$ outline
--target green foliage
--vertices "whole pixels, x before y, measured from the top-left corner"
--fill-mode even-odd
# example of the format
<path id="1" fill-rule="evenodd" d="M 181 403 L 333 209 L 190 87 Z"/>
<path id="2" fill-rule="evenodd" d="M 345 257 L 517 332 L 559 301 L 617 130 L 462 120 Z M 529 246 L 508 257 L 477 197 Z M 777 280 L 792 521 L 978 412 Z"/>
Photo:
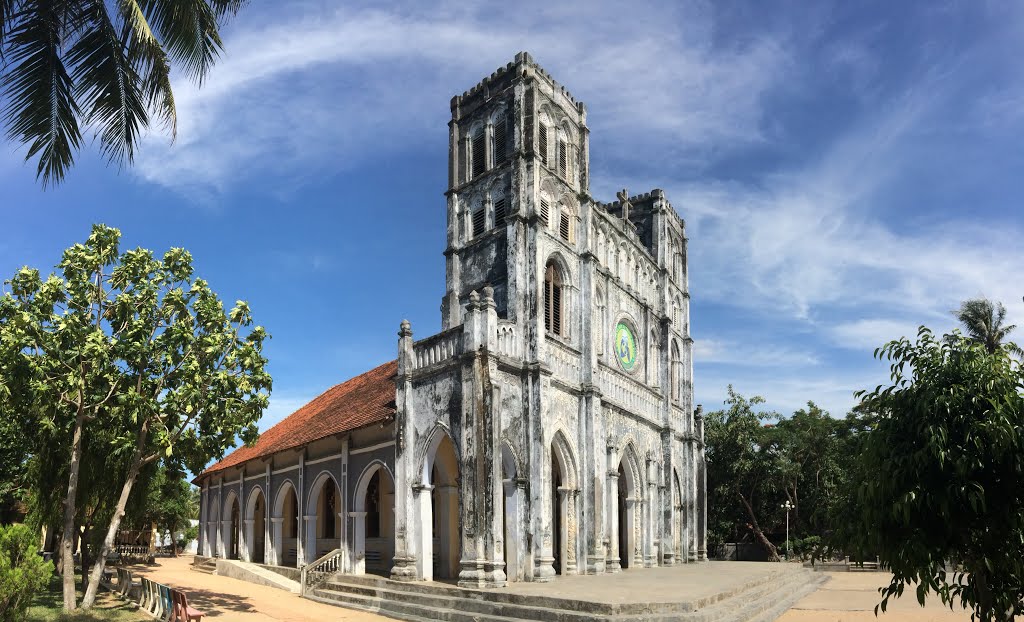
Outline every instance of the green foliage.
<path id="1" fill-rule="evenodd" d="M 167 123 L 175 133 L 176 111 L 170 78 L 172 62 L 188 77 L 201 82 L 222 48 L 218 23 L 237 12 L 244 0 L 212 0 L 185 2 L 170 0 L 99 2 L 84 0 L 41 2 L 26 0 L 0 0 L 0 100 L 5 101 L 3 114 L 10 138 L 28 146 L 27 160 L 38 156 L 37 176 L 44 185 L 62 180 L 83 140 L 82 127 L 95 129 L 101 151 L 111 162 L 130 163 L 141 135 L 152 119 Z"/>
<path id="2" fill-rule="evenodd" d="M 23 524 L 11 526 L 0 526 L 0 622 L 19 622 L 25 619 L 25 611 L 36 593 L 45 587 L 53 573 L 53 563 L 44 562 L 37 552 L 39 535 Z"/>
<path id="3" fill-rule="evenodd" d="M 239 435 L 247 444 L 256 441 L 258 420 L 267 404 L 271 381 L 262 352 L 267 331 L 253 324 L 248 304 L 239 300 L 229 312 L 205 280 L 194 277 L 190 253 L 173 248 L 159 258 L 145 248 L 119 252 L 120 231 L 97 224 L 86 242 L 65 250 L 58 273 L 42 279 L 38 271 L 26 267 L 15 273 L 0 301 L 0 413 L 21 413 L 31 421 L 35 476 L 33 490 L 39 512 L 51 519 L 65 508 L 77 525 L 105 525 L 101 540 L 110 545 L 137 478 L 147 479 L 157 460 L 176 472 L 201 470 L 211 458 L 221 457 Z M 69 482 L 63 490 L 54 482 Z"/>
<path id="4" fill-rule="evenodd" d="M 842 517 L 849 495 L 848 471 L 857 454 L 858 436 L 864 425 L 862 416 L 851 414 L 844 419 L 835 419 L 811 402 L 787 419 L 770 412 L 758 412 L 754 408 L 764 400 L 759 397 L 745 399 L 729 387 L 728 410 L 709 413 L 706 418 L 705 436 L 708 460 L 708 538 L 712 545 L 739 539 L 749 533 L 772 556 L 784 538 L 786 514 L 781 506 L 788 501 L 792 506 L 790 513 L 791 546 L 795 540 L 825 536 Z"/>
<path id="5" fill-rule="evenodd" d="M 764 402 L 763 398 L 757 396 L 747 399 L 728 386 L 728 409 L 707 413 L 705 420 L 705 434 L 709 504 L 709 539 L 716 544 L 728 538 L 730 532 L 736 534 L 737 525 L 742 525 L 744 533 L 749 531 L 767 552 L 770 559 L 779 560 L 777 550 L 762 532 L 760 521 L 779 513 L 770 508 L 781 483 L 780 471 L 781 465 L 764 424 L 765 420 L 778 419 L 775 413 L 755 412 L 754 407 Z"/>
<path id="6" fill-rule="evenodd" d="M 879 606 L 884 612 L 888 600 L 914 585 L 919 602 L 932 592 L 951 607 L 958 601 L 981 620 L 1007 620 L 1022 610 L 1024 575 L 1024 381 L 1020 367 L 1001 347 L 994 350 L 954 334 L 939 340 L 922 326 L 915 343 L 903 338 L 878 349 L 875 355 L 890 362 L 892 384 L 861 394 L 863 412 L 872 413 L 873 427 L 865 436 L 858 467 L 853 474 L 855 498 L 847 518 L 834 541 L 862 559 L 877 554 L 894 574 Z M 962 571 L 946 572 L 946 562 L 956 563 Z"/>

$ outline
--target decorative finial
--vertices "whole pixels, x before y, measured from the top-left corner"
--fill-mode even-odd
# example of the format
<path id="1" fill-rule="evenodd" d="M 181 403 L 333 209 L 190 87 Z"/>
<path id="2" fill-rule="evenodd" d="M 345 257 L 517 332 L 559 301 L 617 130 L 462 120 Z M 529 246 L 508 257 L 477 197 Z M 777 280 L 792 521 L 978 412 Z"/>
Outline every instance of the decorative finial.
<path id="1" fill-rule="evenodd" d="M 401 337 L 412 337 L 412 333 L 410 321 L 403 319 L 400 325 L 400 330 L 398 334 Z"/>
<path id="2" fill-rule="evenodd" d="M 694 412 L 694 414 L 695 418 L 699 419 L 703 419 L 703 409 L 702 405 L 698 404 Z"/>

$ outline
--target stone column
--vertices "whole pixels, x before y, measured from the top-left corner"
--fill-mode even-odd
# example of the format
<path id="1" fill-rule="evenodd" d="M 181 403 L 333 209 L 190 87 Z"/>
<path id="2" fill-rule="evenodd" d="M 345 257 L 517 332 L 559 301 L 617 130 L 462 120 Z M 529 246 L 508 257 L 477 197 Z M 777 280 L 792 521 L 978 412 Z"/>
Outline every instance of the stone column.
<path id="1" fill-rule="evenodd" d="M 608 495 L 608 529 L 609 553 L 605 566 L 608 573 L 616 573 L 621 571 L 619 543 L 619 530 L 620 522 L 618 513 L 619 505 L 619 487 L 618 483 L 619 475 L 617 470 L 609 470 L 607 479 Z"/>
<path id="2" fill-rule="evenodd" d="M 347 514 L 352 520 L 354 537 L 353 540 L 353 552 L 352 556 L 353 560 L 352 572 L 355 574 L 365 574 L 365 528 L 367 512 L 363 511 L 359 512 L 352 511 Z"/>
<path id="3" fill-rule="evenodd" d="M 415 569 L 418 577 L 424 580 L 433 580 L 433 526 L 432 495 L 434 487 L 430 485 L 418 483 L 412 487 L 412 501 L 409 505 L 417 510 L 416 520 L 419 527 L 418 534 L 422 543 L 418 550 L 418 558 L 413 560 L 416 564 Z M 391 576 L 394 578 L 394 571 Z"/>
<path id="4" fill-rule="evenodd" d="M 629 496 L 625 501 L 627 537 L 627 543 L 628 551 L 620 551 L 620 556 L 629 555 L 630 563 L 631 567 L 643 566 L 643 558 L 638 546 L 637 542 L 640 529 L 636 519 L 638 499 Z"/>
<path id="5" fill-rule="evenodd" d="M 249 549 L 249 543 L 256 539 L 253 531 L 255 520 L 253 519 L 244 519 L 244 529 L 241 530 L 245 533 L 245 538 L 240 541 L 240 557 L 243 561 L 250 562 L 258 562 L 258 560 L 251 559 L 251 553 Z"/>
<path id="6" fill-rule="evenodd" d="M 231 521 L 229 517 L 228 519 L 221 519 L 220 540 L 219 553 L 218 557 L 225 559 L 229 558 L 229 551 L 228 538 L 230 534 L 231 526 Z"/>
<path id="7" fill-rule="evenodd" d="M 412 395 L 412 375 L 415 365 L 411 324 L 404 319 L 400 326 L 398 348 L 398 366 L 396 378 L 395 457 L 395 552 L 390 578 L 400 581 L 409 581 L 428 578 L 423 560 L 425 553 L 421 549 L 423 528 L 429 531 L 430 525 L 422 523 L 423 511 L 423 498 L 418 487 L 422 484 L 414 460 L 415 433 Z M 429 514 L 429 491 L 426 496 L 427 510 Z"/>
<path id="8" fill-rule="evenodd" d="M 283 566 L 283 525 L 284 517 L 271 517 L 270 520 L 273 537 L 265 548 L 271 565 Z"/>
<path id="9" fill-rule="evenodd" d="M 306 451 L 303 447 L 299 454 L 299 466 L 297 478 L 298 482 L 298 488 L 296 492 L 296 496 L 297 512 L 302 512 L 305 507 L 307 493 L 305 489 L 305 459 Z M 300 521 L 297 527 L 296 547 L 297 557 L 296 566 L 300 567 L 313 560 L 307 558 L 307 553 L 305 549 L 306 532 L 305 529 L 308 522 L 308 516 L 306 522 Z"/>
<path id="10" fill-rule="evenodd" d="M 647 533 L 644 548 L 645 552 L 644 567 L 652 567 L 658 565 L 658 545 L 659 541 L 656 520 L 660 506 L 660 497 L 658 491 L 657 464 L 649 458 L 647 464 L 647 479 L 648 489 L 646 499 L 645 529 Z"/>
<path id="11" fill-rule="evenodd" d="M 303 515 L 304 523 L 299 535 L 299 540 L 304 542 L 297 543 L 297 549 L 299 557 L 298 566 L 305 565 L 311 563 L 317 559 L 318 555 L 316 548 L 316 521 L 317 517 L 314 513 L 313 515 Z"/>
<path id="12" fill-rule="evenodd" d="M 198 555 L 209 556 L 207 531 L 209 528 L 209 487 L 208 482 L 203 482 L 202 487 L 202 494 L 200 510 L 200 526 L 197 547 Z"/>
<path id="13" fill-rule="evenodd" d="M 271 505 L 273 501 L 273 496 L 271 488 L 271 461 L 268 461 L 265 467 L 265 478 L 266 482 L 264 504 L 264 556 L 262 563 L 269 565 L 273 564 L 272 533 Z"/>

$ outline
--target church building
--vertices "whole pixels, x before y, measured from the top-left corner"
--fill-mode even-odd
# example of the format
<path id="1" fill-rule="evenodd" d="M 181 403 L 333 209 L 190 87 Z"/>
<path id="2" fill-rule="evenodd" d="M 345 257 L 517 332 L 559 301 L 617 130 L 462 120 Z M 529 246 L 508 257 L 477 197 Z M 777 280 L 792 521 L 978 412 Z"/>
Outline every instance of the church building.
<path id="1" fill-rule="evenodd" d="M 408 321 L 398 325 L 397 359 L 330 389 L 263 434 L 254 446 L 243 446 L 201 473 L 200 555 L 300 568 L 329 553 L 337 556 L 340 573 L 375 573 L 401 581 L 449 580 L 465 587 L 501 587 L 512 581 L 550 581 L 567 574 L 615 573 L 631 568 L 688 563 L 706 559 L 706 492 L 702 417 L 694 411 L 685 225 L 661 189 L 602 203 L 590 197 L 589 142 L 586 107 L 523 52 L 451 103 L 447 201 L 446 292 L 442 302 L 441 332 L 418 340 Z"/>

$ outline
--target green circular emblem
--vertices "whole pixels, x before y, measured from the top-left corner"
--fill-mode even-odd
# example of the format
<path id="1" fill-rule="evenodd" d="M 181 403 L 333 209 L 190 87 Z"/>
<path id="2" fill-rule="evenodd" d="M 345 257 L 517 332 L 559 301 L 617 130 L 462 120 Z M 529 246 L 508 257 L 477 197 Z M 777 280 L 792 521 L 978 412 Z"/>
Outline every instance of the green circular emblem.
<path id="1" fill-rule="evenodd" d="M 615 342 L 615 348 L 616 357 L 621 367 L 628 372 L 634 369 L 638 360 L 638 352 L 637 341 L 630 327 L 626 323 L 619 322 L 616 327 Z"/>

